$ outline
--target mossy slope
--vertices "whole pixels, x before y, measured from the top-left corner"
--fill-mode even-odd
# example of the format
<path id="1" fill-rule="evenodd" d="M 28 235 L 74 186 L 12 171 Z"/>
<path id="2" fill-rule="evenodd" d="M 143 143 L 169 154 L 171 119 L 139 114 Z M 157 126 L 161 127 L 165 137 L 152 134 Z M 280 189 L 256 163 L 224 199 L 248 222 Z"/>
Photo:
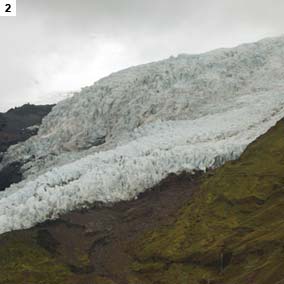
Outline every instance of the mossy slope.
<path id="1" fill-rule="evenodd" d="M 217 283 L 235 284 L 240 283 L 274 284 L 284 282 L 284 138 L 284 122 L 280 121 L 277 125 L 251 145 L 247 149 L 239 160 L 227 163 L 222 167 L 206 175 L 200 186 L 200 190 L 196 193 L 190 203 L 179 212 L 177 219 L 173 225 L 161 228 L 146 234 L 132 246 L 132 253 L 136 260 L 131 268 L 144 283 L 174 283 L 178 284 Z"/>
<path id="2" fill-rule="evenodd" d="M 29 230 L 13 232 L 0 236 L 0 284 L 102 284 L 106 283 L 129 284 L 277 284 L 284 282 L 284 122 L 281 121 L 267 133 L 250 145 L 241 158 L 205 175 L 189 203 L 185 206 L 164 226 L 140 235 L 138 240 L 131 238 L 132 244 L 125 240 L 123 246 L 127 248 L 131 266 L 122 270 L 123 280 L 116 278 L 116 271 L 111 271 L 119 261 L 114 254 L 111 265 L 106 266 L 108 272 L 100 273 L 96 266 L 89 270 L 89 250 L 78 244 L 76 261 L 70 265 L 70 252 L 61 248 L 70 240 L 64 238 L 54 239 L 55 222 L 45 225 L 44 229 L 37 227 Z M 70 231 L 73 235 L 85 230 L 84 226 L 79 228 L 70 226 Z M 81 238 L 91 237 L 85 232 Z M 198 187 L 197 181 L 193 188 Z"/>
<path id="3" fill-rule="evenodd" d="M 72 268 L 68 263 L 68 259 L 64 261 L 65 256 L 59 254 L 56 250 L 57 247 L 50 244 L 48 249 L 40 243 L 43 241 L 39 241 L 39 232 L 37 228 L 29 230 L 12 232 L 1 236 L 0 239 L 0 284 L 115 284 L 112 280 L 99 276 L 94 273 L 75 273 Z M 85 265 L 86 259 L 78 259 L 78 267 Z"/>
<path id="4" fill-rule="evenodd" d="M 17 232 L 2 236 L 0 242 L 0 284 L 53 284 L 64 283 L 68 284 L 73 282 L 69 281 L 71 274 L 67 266 L 61 264 L 46 250 L 41 247 L 37 244 L 36 237 L 32 231 L 25 231 L 21 232 Z"/>

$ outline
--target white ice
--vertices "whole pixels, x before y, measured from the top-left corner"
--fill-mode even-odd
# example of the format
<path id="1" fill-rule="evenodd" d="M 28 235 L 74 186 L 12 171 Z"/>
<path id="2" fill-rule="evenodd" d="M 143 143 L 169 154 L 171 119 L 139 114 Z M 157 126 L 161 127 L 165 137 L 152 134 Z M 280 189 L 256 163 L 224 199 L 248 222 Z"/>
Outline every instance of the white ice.
<path id="1" fill-rule="evenodd" d="M 114 202 L 135 198 L 138 194 L 155 185 L 169 174 L 184 171 L 204 170 L 222 165 L 225 161 L 238 158 L 248 144 L 266 131 L 284 116 L 284 38 L 276 38 L 228 50 L 219 50 L 202 55 L 184 55 L 159 62 L 132 68 L 114 74 L 94 84 L 73 97 L 58 104 L 45 119 L 38 135 L 25 142 L 10 148 L 3 160 L 2 167 L 16 160 L 24 162 L 25 180 L 19 184 L 15 184 L 0 194 L 0 233 L 30 227 L 45 220 L 57 218 L 61 214 L 77 208 L 88 206 L 96 202 Z M 106 141 L 103 145 L 95 146 L 103 137 Z"/>

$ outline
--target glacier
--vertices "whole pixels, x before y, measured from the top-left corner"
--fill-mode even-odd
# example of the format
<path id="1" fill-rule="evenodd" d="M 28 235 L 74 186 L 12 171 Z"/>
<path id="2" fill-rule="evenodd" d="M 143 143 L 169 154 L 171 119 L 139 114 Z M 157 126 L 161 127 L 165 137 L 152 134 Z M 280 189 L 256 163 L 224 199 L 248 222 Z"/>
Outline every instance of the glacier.
<path id="1" fill-rule="evenodd" d="M 23 164 L 24 181 L 12 185 L 0 194 L 0 233 L 27 228 L 49 219 L 54 219 L 66 212 L 79 208 L 91 206 L 96 202 L 111 203 L 135 198 L 142 192 L 154 186 L 170 173 L 191 172 L 218 167 L 229 160 L 237 159 L 249 144 L 284 117 L 284 36 L 241 46 L 231 49 L 221 49 L 199 55 L 182 55 L 157 62 L 130 68 L 113 74 L 95 83 L 56 105 L 49 115 L 44 119 L 37 135 L 24 142 L 9 148 L 1 163 L 1 167 L 18 160 Z"/>

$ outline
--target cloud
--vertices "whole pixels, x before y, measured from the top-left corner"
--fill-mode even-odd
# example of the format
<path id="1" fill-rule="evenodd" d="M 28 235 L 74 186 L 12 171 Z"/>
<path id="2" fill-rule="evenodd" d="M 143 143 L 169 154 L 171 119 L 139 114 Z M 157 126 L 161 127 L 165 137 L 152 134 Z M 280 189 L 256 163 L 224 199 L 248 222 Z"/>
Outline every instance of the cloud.
<path id="1" fill-rule="evenodd" d="M 157 60 L 181 53 L 198 53 L 219 47 L 232 46 L 245 42 L 254 41 L 267 36 L 282 35 L 284 23 L 282 12 L 284 8 L 284 2 L 279 0 L 264 0 L 260 1 L 252 0 L 201 0 L 197 1 L 189 0 L 142 0 L 59 0 L 27 0 L 18 2 L 17 17 L 6 17 L 0 18 L 0 32 L 1 36 L 0 55 L 0 96 L 1 100 L 0 111 L 27 102 L 39 102 L 54 95 L 55 102 L 59 93 L 79 89 L 112 72 L 133 65 Z"/>

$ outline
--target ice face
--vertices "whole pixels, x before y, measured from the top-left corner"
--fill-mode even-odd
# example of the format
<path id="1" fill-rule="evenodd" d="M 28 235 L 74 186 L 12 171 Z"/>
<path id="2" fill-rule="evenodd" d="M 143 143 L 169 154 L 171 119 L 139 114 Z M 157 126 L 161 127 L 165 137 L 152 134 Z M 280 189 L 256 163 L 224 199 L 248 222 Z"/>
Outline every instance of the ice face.
<path id="1" fill-rule="evenodd" d="M 97 202 L 112 202 L 131 199 L 160 181 L 169 174 L 184 171 L 204 170 L 221 165 L 226 161 L 239 157 L 247 145 L 273 125 L 284 116 L 284 38 L 276 38 L 227 50 L 218 50 L 202 55 L 184 55 L 159 62 L 131 68 L 114 74 L 101 80 L 72 97 L 58 104 L 44 120 L 38 135 L 21 144 L 11 147 L 4 157 L 2 165 L 18 160 L 26 163 L 23 168 L 26 179 L 22 182 L 14 185 L 0 194 L 0 233 L 12 230 L 30 227 L 39 222 L 55 218 L 61 213 Z"/>

